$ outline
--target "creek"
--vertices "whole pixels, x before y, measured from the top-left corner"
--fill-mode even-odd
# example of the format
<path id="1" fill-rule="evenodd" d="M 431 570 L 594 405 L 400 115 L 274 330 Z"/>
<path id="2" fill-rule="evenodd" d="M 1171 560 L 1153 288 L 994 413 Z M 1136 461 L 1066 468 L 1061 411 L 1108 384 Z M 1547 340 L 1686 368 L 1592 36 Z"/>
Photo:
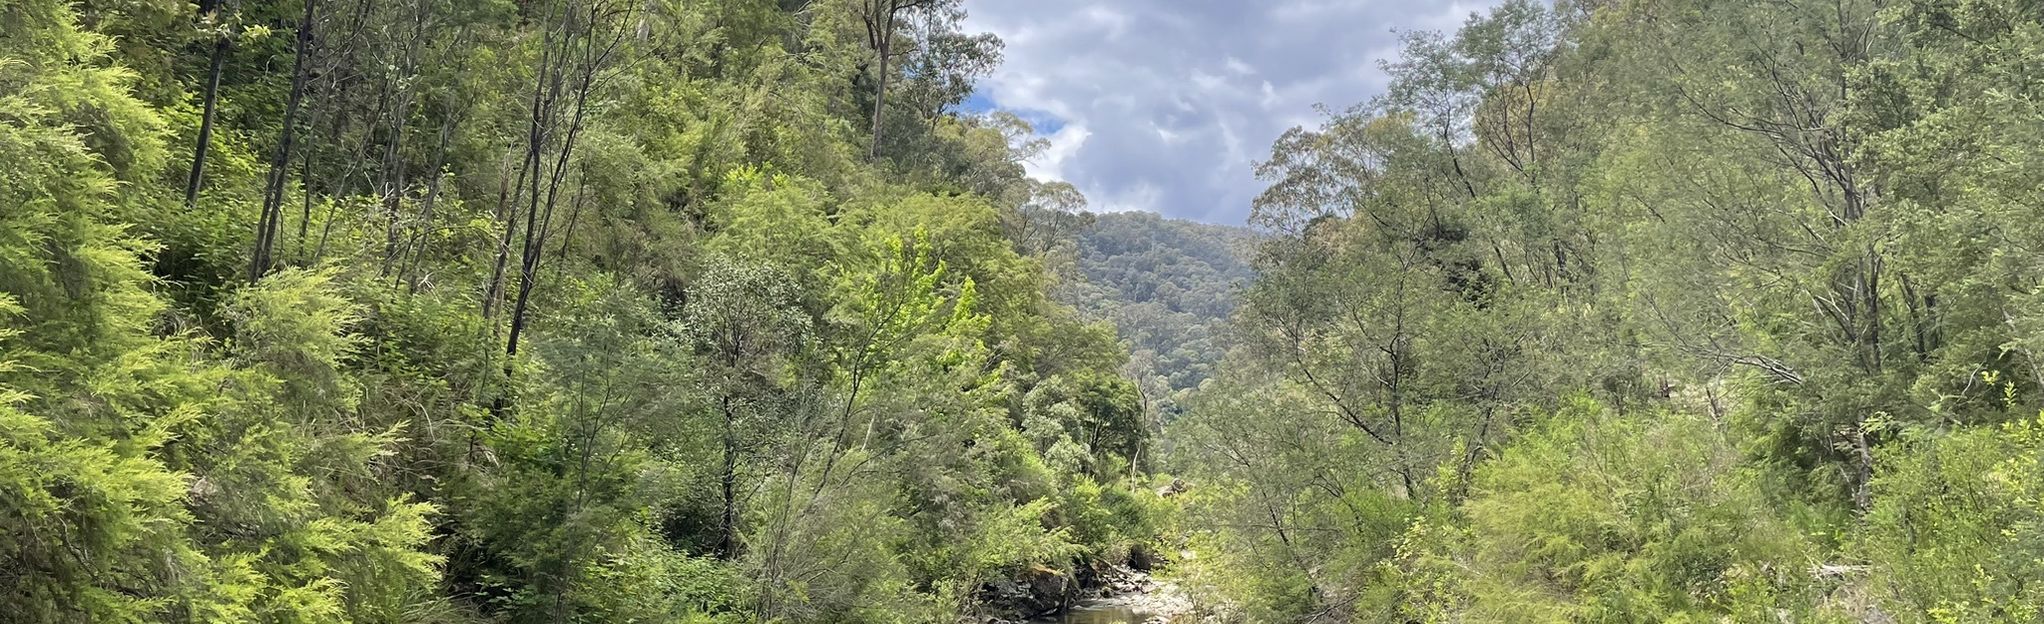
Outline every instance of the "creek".
<path id="1" fill-rule="evenodd" d="M 1109 584 L 1106 595 L 1081 599 L 1062 612 L 1032 620 L 1031 624 L 1174 624 L 1190 621 L 1191 603 L 1176 585 L 1151 579 L 1146 573 L 1129 572 Z"/>
<path id="2" fill-rule="evenodd" d="M 1164 614 L 1143 610 L 1140 605 L 1126 604 L 1091 605 L 1081 603 L 1057 615 L 1035 620 L 1034 624 L 1144 624 Z"/>

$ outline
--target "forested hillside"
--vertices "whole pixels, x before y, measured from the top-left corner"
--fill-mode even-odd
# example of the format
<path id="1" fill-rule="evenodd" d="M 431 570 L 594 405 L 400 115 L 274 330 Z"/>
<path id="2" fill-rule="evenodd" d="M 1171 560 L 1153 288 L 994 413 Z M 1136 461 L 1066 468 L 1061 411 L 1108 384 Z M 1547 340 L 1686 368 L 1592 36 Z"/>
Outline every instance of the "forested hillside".
<path id="1" fill-rule="evenodd" d="M 1183 396 L 1213 374 L 1213 369 L 1226 351 L 1226 321 L 1234 311 L 1239 292 L 1253 276 L 1248 261 L 1255 236 L 1247 229 L 1170 219 L 1144 212 L 1116 212 L 1097 214 L 1076 234 L 1073 253 L 1076 277 L 1059 282 L 1056 295 L 1089 316 L 1111 322 L 1131 349 L 1132 374 L 1158 411 L 1173 414 Z"/>
<path id="2" fill-rule="evenodd" d="M 1453 34 L 1414 33 L 1387 67 L 1388 94 L 1281 137 L 1259 169 L 1267 183 L 1251 220 L 1269 235 L 1236 321 L 1242 341 L 1173 432 L 1183 452 L 1171 459 L 1193 482 L 1194 581 L 1246 622 L 2032 622 L 2044 620 L 2044 359 L 2044 4 L 2009 0 L 1515 2 L 1474 17 Z"/>
<path id="3" fill-rule="evenodd" d="M 15 622 L 940 622 L 1007 607 L 987 587 L 1077 579 L 1156 534 L 1157 495 L 1131 482 L 1149 439 L 1114 335 L 1046 297 L 1049 274 L 1023 237 L 1020 208 L 1070 190 L 1023 177 L 1030 130 L 1016 118 L 954 112 L 1002 50 L 998 39 L 961 30 L 958 1 L 556 0 L 12 0 L 0 4 L 0 620 Z"/>
<path id="4" fill-rule="evenodd" d="M 970 113 L 1009 47 L 969 27 L 958 0 L 0 0 L 0 622 L 1008 623 L 1083 606 L 1093 622 L 1731 622 L 1948 623 L 2044 621 L 2044 60 L 2044 5 L 2032 0 L 1508 0 L 1448 33 L 1415 31 L 1383 66 L 1385 93 L 1285 133 L 1255 167 L 1265 186 L 1244 230 L 1134 214 L 1089 215 L 1074 183 L 1027 176 L 1076 166 L 1087 132 L 1039 133 L 1014 113 Z M 1202 90 L 1261 81 L 1248 106 L 1277 111 L 1276 71 L 1230 61 L 1227 76 L 1191 75 Z M 1211 116 L 1181 97 L 1142 139 L 1187 140 Z M 1119 2 L 1074 18 L 1111 40 L 1157 24 L 1114 20 Z M 1317 20 L 1339 2 L 1281 6 Z"/>

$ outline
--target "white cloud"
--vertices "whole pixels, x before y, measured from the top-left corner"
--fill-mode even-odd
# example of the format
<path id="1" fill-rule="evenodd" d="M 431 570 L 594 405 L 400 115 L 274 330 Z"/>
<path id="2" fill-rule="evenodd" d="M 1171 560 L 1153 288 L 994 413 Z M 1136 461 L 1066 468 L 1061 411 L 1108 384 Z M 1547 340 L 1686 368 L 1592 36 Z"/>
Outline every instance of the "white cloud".
<path id="1" fill-rule="evenodd" d="M 1300 0 L 1289 2 L 1273 2 L 1269 13 L 1274 20 L 1282 22 L 1295 22 L 1336 18 L 1361 12 L 1371 4 L 1368 0 Z"/>
<path id="2" fill-rule="evenodd" d="M 1256 74 L 1255 68 L 1243 61 L 1232 56 L 1227 56 L 1224 62 L 1227 69 L 1231 72 L 1240 75 L 1246 76 Z"/>
<path id="3" fill-rule="evenodd" d="M 1163 194 L 1157 185 L 1147 182 L 1139 182 L 1131 187 L 1102 193 L 1097 196 L 1089 196 L 1089 209 L 1098 212 L 1119 212 L 1138 211 L 1161 212 L 1160 205 Z"/>
<path id="4" fill-rule="evenodd" d="M 1047 147 L 1033 159 L 1024 163 L 1025 172 L 1032 177 L 1049 180 L 1067 180 L 1065 165 L 1079 149 L 1084 146 L 1091 134 L 1083 124 L 1069 123 L 1046 137 Z"/>
<path id="5" fill-rule="evenodd" d="M 1081 13 L 1086 22 L 1094 27 L 1105 31 L 1109 38 L 1118 38 L 1127 30 L 1131 18 L 1127 15 L 1101 5 L 1096 4 L 1085 8 Z"/>
<path id="6" fill-rule="evenodd" d="M 1376 95 L 1386 84 L 1376 62 L 1397 49 L 1395 31 L 1450 29 L 1491 1 L 1295 0 L 968 0 L 968 28 L 993 32 L 1006 40 L 1005 63 L 980 88 L 995 105 L 1064 123 L 1047 137 L 1052 147 L 1027 167 L 1032 175 L 1069 181 L 1087 195 L 1096 210 L 1148 209 L 1179 217 L 1226 223 L 1242 223 L 1261 184 L 1253 177 L 1252 164 L 1287 127 L 1317 122 L 1316 103 L 1342 109 Z"/>

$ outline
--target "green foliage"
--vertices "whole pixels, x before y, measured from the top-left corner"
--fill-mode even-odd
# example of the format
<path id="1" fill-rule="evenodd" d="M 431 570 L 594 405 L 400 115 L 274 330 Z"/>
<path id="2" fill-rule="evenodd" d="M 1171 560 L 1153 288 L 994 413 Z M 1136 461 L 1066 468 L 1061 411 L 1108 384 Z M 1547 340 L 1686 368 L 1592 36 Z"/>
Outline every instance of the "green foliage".
<path id="1" fill-rule="evenodd" d="M 1193 577 L 1222 595 L 1242 621 L 2035 621 L 2034 506 L 2038 257 L 2036 128 L 2040 127 L 2037 7 L 2004 1 L 1768 3 L 1674 0 L 1613 3 L 1503 3 L 1452 32 L 1409 34 L 1385 96 L 1281 136 L 1259 172 L 1270 182 L 1251 219 L 1268 232 L 1234 326 L 1242 338 L 1171 433 L 1185 445 L 1172 461 L 1195 484 L 1187 512 L 1219 528 L 1193 539 Z"/>
<path id="2" fill-rule="evenodd" d="M 1469 498 L 1450 516 L 1431 517 L 1415 524 L 1401 541 L 1396 584 L 1414 589 L 1402 609 L 1411 616 L 1437 622 L 1464 619 L 1524 621 L 1693 621 L 1742 620 L 1808 604 L 1802 576 L 1814 553 L 1797 532 L 1770 514 L 1761 483 L 1709 420 L 1692 416 L 1621 417 L 1585 400 L 1554 414 L 1477 471 Z"/>
<path id="3" fill-rule="evenodd" d="M 1 556 L 12 570 L 0 585 L 0 598 L 23 621 L 82 621 L 143 622 L 169 612 L 178 589 L 172 580 L 179 568 L 204 565 L 204 559 L 183 539 L 183 524 L 190 518 L 179 505 L 187 479 L 160 463 L 110 445 L 61 436 L 50 421 L 20 411 L 28 396 L 7 390 L 7 404 L 0 407 L 0 493 Z"/>
<path id="4" fill-rule="evenodd" d="M 1107 334 L 1046 297 L 1049 272 L 1003 229 L 1045 183 L 1024 176 L 1026 123 L 954 110 L 998 60 L 998 39 L 962 30 L 959 4 L 921 8 L 887 65 L 873 65 L 851 3 L 549 1 L 534 3 L 34 2 L 0 6 L 0 282 L 0 608 L 27 622 L 946 622 L 979 609 L 984 584 L 1028 570 L 1096 565 L 1158 525 L 1118 484 L 1067 498 L 1065 485 L 1124 475 L 1149 442 L 1138 400 L 1116 373 L 1127 357 Z M 1056 467 L 1020 433 L 1031 395 L 1051 399 L 1084 446 Z"/>
<path id="5" fill-rule="evenodd" d="M 2044 489 L 2044 420 L 2028 420 L 1904 442 L 1883 453 L 1884 472 L 1874 482 L 1876 504 L 1867 517 L 1867 529 L 1851 547 L 1874 568 L 1866 583 L 1892 590 L 1878 594 L 1885 611 L 1921 615 L 1923 621 L 1942 622 L 1987 621 L 2032 622 L 2044 615 L 2044 590 L 2034 583 L 2044 562 L 2044 541 L 2040 541 L 2040 489 Z"/>
<path id="6" fill-rule="evenodd" d="M 2044 227 L 2039 227 L 2044 31 L 2034 1 L 1502 3 L 1451 33 L 1411 33 L 1384 96 L 1276 141 L 1249 233 L 1130 215 L 1090 215 L 1070 184 L 1029 179 L 1024 163 L 1047 147 L 1020 117 L 958 110 L 1001 55 L 997 38 L 964 31 L 963 3 L 549 0 L 531 2 L 15 1 L 0 7 L 0 614 L 30 622 L 957 622 L 1009 579 L 1067 579 L 1159 555 L 1241 621 L 2037 621 L 2044 380 Z M 1186 481 L 1144 483 L 1166 463 Z"/>
<path id="7" fill-rule="evenodd" d="M 1136 378 L 1157 412 L 1169 414 L 1179 411 L 1184 395 L 1214 374 L 1227 349 L 1225 322 L 1234 311 L 1238 292 L 1251 277 L 1248 259 L 1253 235 L 1240 229 L 1167 220 L 1148 213 L 1110 213 L 1087 216 L 1092 223 L 1078 230 L 1073 251 L 1077 278 L 1060 285 L 1058 297 L 1094 317 L 1111 322 L 1129 347 Z"/>

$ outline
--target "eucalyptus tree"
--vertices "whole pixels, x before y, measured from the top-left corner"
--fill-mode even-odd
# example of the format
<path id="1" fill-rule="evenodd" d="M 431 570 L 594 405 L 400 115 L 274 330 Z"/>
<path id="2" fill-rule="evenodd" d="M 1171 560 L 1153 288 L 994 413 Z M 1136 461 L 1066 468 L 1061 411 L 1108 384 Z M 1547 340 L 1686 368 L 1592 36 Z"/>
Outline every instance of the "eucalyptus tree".
<path id="1" fill-rule="evenodd" d="M 1852 100 L 1857 76 L 1872 60 L 1893 53 L 1892 40 L 1880 29 L 1881 2 L 1844 2 L 1818 10 L 1789 2 L 1778 8 L 1703 2 L 1614 11 L 1610 23 L 1624 50 L 1639 57 L 1636 88 L 1615 98 L 1614 109 L 1638 111 L 1633 135 L 1606 154 L 1614 172 L 1600 183 L 1605 209 L 1635 224 L 1612 235 L 1658 347 L 1679 351 L 1692 360 L 1752 371 L 1784 400 L 1778 432 L 1800 448 L 1800 463 L 1820 474 L 1828 464 L 1844 467 L 1840 484 L 1857 509 L 1870 506 L 1875 453 L 1885 419 L 1921 420 L 1923 410 L 1901 395 L 1927 354 L 1914 352 L 1906 338 L 1926 319 L 1896 312 L 1927 306 L 1914 279 L 1891 264 L 1895 244 L 1879 179 L 1867 170 L 1860 156 L 1867 133 L 1853 126 Z M 1698 276 L 1709 285 L 1683 287 Z"/>
<path id="2" fill-rule="evenodd" d="M 848 5 L 869 59 L 860 61 L 861 77 L 871 89 L 868 159 L 880 157 L 889 127 L 888 106 L 896 78 L 907 81 L 904 91 L 919 125 L 931 123 L 970 94 L 971 84 L 999 62 L 999 40 L 989 34 L 965 34 L 958 27 L 966 15 L 963 0 L 840 0 Z"/>

